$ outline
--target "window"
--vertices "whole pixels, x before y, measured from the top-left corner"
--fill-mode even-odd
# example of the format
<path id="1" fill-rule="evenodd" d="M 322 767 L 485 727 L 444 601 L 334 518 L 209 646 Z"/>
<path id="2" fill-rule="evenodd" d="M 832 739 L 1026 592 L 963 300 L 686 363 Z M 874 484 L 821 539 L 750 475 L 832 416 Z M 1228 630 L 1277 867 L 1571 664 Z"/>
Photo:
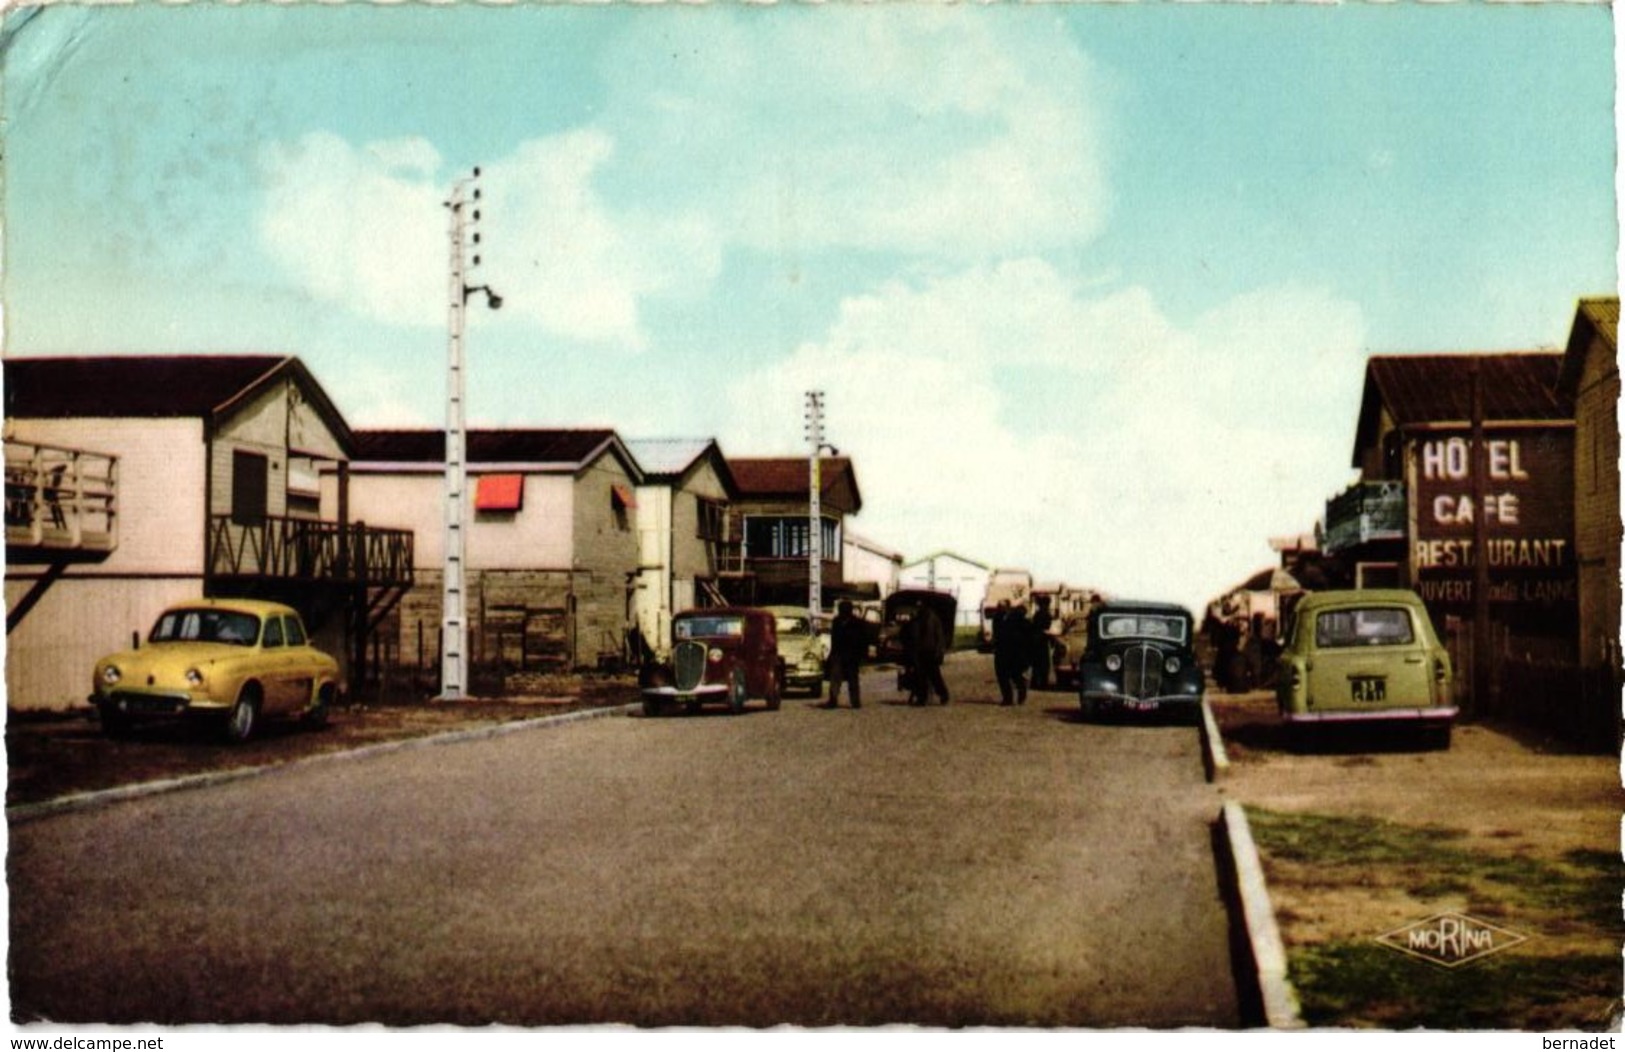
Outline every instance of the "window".
<path id="1" fill-rule="evenodd" d="M 720 502 L 703 498 L 696 498 L 697 508 L 697 537 L 702 540 L 711 541 L 719 541 L 724 540 L 725 506 Z"/>
<path id="2" fill-rule="evenodd" d="M 249 614 L 211 609 L 184 609 L 164 612 L 150 634 L 149 641 L 153 643 L 172 642 L 219 642 L 251 646 L 258 640 L 260 626 L 258 618 Z"/>
<path id="3" fill-rule="evenodd" d="M 1357 609 L 1328 611 L 1319 614 L 1316 619 L 1316 646 L 1324 648 L 1335 648 L 1380 645 L 1402 645 L 1411 643 L 1414 639 L 1409 611 L 1398 607 Z"/>
<path id="4" fill-rule="evenodd" d="M 745 534 L 747 552 L 750 558 L 806 558 L 809 554 L 809 536 L 808 519 L 804 516 L 796 517 L 751 516 L 746 519 Z M 827 518 L 822 520 L 821 543 L 823 560 L 836 563 L 841 558 L 838 522 Z"/>
<path id="5" fill-rule="evenodd" d="M 301 623 L 297 618 L 289 617 L 285 619 L 285 638 L 288 646 L 303 646 L 308 642 Z"/>
<path id="6" fill-rule="evenodd" d="M 272 617 L 266 620 L 263 642 L 264 648 L 280 647 L 284 645 L 283 621 L 282 617 Z"/>
<path id="7" fill-rule="evenodd" d="M 268 458 L 261 454 L 236 450 L 233 454 L 231 489 L 232 496 L 231 521 L 238 526 L 263 526 L 267 513 L 268 481 Z"/>

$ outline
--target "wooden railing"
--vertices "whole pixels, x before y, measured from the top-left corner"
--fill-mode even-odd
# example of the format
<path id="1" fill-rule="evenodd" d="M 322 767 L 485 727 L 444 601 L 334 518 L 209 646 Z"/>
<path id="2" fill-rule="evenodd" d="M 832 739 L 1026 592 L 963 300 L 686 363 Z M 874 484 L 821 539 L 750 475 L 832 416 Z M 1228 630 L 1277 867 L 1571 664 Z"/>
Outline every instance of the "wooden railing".
<path id="1" fill-rule="evenodd" d="M 408 530 L 374 528 L 360 523 L 344 525 L 335 522 L 268 516 L 256 524 L 235 523 L 230 515 L 212 515 L 207 537 L 206 568 L 211 577 L 249 577 L 381 587 L 410 587 L 414 564 L 414 534 Z"/>
<path id="2" fill-rule="evenodd" d="M 65 447 L 6 440 L 4 444 L 5 478 L 4 514 L 8 549 L 38 549 L 61 552 L 110 553 L 118 546 L 117 458 L 111 455 Z"/>

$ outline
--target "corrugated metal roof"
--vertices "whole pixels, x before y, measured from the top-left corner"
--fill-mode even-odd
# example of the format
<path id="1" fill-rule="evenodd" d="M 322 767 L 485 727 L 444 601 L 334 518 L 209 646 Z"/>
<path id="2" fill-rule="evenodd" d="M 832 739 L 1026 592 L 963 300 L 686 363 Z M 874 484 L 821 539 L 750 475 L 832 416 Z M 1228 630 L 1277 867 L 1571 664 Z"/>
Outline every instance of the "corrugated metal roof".
<path id="1" fill-rule="evenodd" d="M 678 476 L 685 472 L 713 446 L 714 439 L 636 439 L 625 441 L 625 445 L 647 476 Z"/>
<path id="2" fill-rule="evenodd" d="M 1596 297 L 1580 299 L 1578 313 L 1588 320 L 1592 327 L 1609 345 L 1617 350 L 1617 331 L 1620 309 L 1620 298 L 1616 297 Z"/>
<path id="3" fill-rule="evenodd" d="M 286 363 L 295 361 L 287 356 L 235 355 L 147 356 L 6 359 L 1 365 L 6 417 L 17 418 L 208 417 Z"/>
<path id="4" fill-rule="evenodd" d="M 809 458 L 728 458 L 741 497 L 760 499 L 782 497 L 794 499 L 807 496 L 809 485 Z M 856 484 L 849 458 L 844 457 L 825 457 L 820 460 L 820 474 L 823 490 L 827 491 L 844 478 L 848 480 L 856 493 Z"/>
<path id="5" fill-rule="evenodd" d="M 1518 421 L 1570 422 L 1573 418 L 1573 398 L 1557 388 L 1564 355 L 1552 352 L 1515 352 L 1377 356 L 1369 358 L 1352 459 L 1353 466 L 1362 466 L 1361 453 L 1377 440 L 1381 411 L 1385 406 L 1398 426 L 1471 421 L 1473 409 L 1473 370 L 1475 361 L 1483 371 L 1484 421 L 1491 424 Z"/>
<path id="6" fill-rule="evenodd" d="M 580 466 L 616 439 L 615 432 L 605 429 L 472 430 L 467 433 L 465 455 L 469 463 L 558 464 Z M 445 456 L 445 432 L 437 429 L 369 430 L 355 432 L 356 451 L 354 457 L 355 463 L 433 463 L 443 461 Z"/>
<path id="7" fill-rule="evenodd" d="M 1573 405 L 1555 391 L 1563 355 L 1555 353 L 1511 353 L 1507 354 L 1455 354 L 1373 357 L 1369 362 L 1367 380 L 1375 388 L 1394 419 L 1401 424 L 1468 420 L 1473 413 L 1473 363 L 1482 369 L 1485 420 L 1572 420 Z"/>

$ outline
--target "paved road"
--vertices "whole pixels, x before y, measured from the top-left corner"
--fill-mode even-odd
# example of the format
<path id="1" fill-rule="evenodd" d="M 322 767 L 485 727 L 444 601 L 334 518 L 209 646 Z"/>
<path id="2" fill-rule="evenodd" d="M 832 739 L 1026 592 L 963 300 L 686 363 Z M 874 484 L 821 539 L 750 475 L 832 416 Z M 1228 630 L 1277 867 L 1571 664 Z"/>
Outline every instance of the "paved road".
<path id="1" fill-rule="evenodd" d="M 18 1020 L 133 1022 L 635 1023 L 648 1025 L 1237 1026 L 1238 1015 L 1208 830 L 1220 801 L 1203 781 L 1195 728 L 1083 725 L 1068 695 L 1037 693 L 1025 708 L 996 707 L 987 658 L 964 654 L 949 661 L 955 704 L 919 710 L 899 704 L 882 671 L 869 676 L 864 710 L 823 711 L 796 699 L 776 713 L 660 718 L 618 717 L 323 766 L 21 824 L 10 831 L 11 997 Z"/>

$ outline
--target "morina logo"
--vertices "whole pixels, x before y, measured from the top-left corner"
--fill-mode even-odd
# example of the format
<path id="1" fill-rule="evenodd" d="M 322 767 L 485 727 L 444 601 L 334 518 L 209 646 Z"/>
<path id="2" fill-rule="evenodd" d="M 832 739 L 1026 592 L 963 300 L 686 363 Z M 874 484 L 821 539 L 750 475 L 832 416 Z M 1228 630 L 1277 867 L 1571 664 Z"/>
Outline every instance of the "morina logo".
<path id="1" fill-rule="evenodd" d="M 1429 917 L 1378 937 L 1376 941 L 1389 947 L 1447 968 L 1453 968 L 1501 951 L 1527 940 L 1525 935 L 1461 914 L 1446 912 Z"/>

